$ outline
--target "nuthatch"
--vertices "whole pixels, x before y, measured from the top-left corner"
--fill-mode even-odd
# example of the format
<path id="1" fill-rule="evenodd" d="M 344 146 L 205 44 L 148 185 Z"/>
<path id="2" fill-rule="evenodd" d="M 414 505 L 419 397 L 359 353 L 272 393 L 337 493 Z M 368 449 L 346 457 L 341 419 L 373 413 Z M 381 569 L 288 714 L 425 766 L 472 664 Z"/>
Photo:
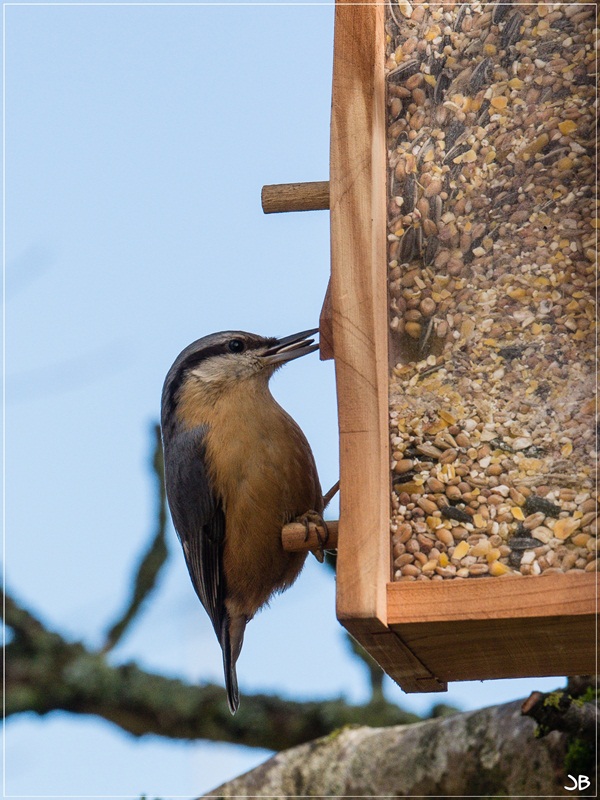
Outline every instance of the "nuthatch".
<path id="1" fill-rule="evenodd" d="M 241 649 L 246 624 L 275 592 L 286 590 L 298 576 L 307 554 L 284 552 L 281 542 L 281 526 L 311 512 L 321 516 L 324 503 L 314 458 L 304 434 L 292 418 L 276 402 L 268 389 L 269 378 L 280 365 L 319 349 L 310 337 L 319 330 L 315 328 L 277 340 L 239 331 L 218 332 L 193 342 L 180 353 L 166 376 L 162 394 L 161 422 L 168 502 L 194 588 L 210 618 L 222 649 L 227 695 L 232 714 L 240 706 L 235 665 Z"/>

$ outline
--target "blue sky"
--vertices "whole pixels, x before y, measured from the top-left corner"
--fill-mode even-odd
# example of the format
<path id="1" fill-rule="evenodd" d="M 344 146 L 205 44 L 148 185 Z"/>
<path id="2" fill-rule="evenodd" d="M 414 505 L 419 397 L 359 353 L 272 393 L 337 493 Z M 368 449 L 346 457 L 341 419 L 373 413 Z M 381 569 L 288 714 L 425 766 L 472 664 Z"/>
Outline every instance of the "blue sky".
<path id="1" fill-rule="evenodd" d="M 317 324 L 329 272 L 328 212 L 264 216 L 259 205 L 262 184 L 327 179 L 333 32 L 333 5 L 4 4 L 5 78 L 5 319 L 6 435 L 5 560 L 9 590 L 51 627 L 95 647 L 124 604 L 133 567 L 152 530 L 155 501 L 149 465 L 151 424 L 158 418 L 162 379 L 175 356 L 190 341 L 213 331 L 234 328 L 270 335 L 285 335 Z M 8 721 L 5 733 L 5 789 L 7 796 L 193 797 L 261 762 L 269 753 L 227 745 L 168 742 L 152 736 L 137 740 L 102 720 L 54 714 L 42 719 L 29 714 Z M 238 671 L 242 693 L 265 691 L 306 699 L 342 695 L 358 703 L 368 696 L 364 670 L 349 653 L 334 613 L 334 585 L 330 573 L 311 559 L 297 584 L 249 625 Z M 159 587 L 129 635 L 111 656 L 117 662 L 134 659 L 146 668 L 194 680 L 222 681 L 220 652 L 210 624 L 191 588 L 173 530 L 169 531 L 172 556 Z M 324 488 L 338 479 L 334 365 L 312 356 L 286 367 L 272 380 L 273 393 L 302 426 L 312 444 Z M 446 695 L 406 695 L 388 680 L 387 697 L 418 712 L 440 701 L 475 709 L 560 683 L 559 679 L 454 684 Z"/>

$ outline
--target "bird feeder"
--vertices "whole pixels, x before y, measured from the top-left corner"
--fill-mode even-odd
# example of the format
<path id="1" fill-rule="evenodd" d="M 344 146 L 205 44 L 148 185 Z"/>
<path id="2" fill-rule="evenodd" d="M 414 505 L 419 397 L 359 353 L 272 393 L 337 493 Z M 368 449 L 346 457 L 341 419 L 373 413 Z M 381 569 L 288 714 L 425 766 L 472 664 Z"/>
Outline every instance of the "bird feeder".
<path id="1" fill-rule="evenodd" d="M 593 673 L 595 666 L 597 535 L 594 418 L 594 250 L 598 220 L 594 205 L 595 121 L 594 5 L 590 4 L 431 4 L 405 0 L 357 4 L 336 0 L 329 184 L 293 185 L 281 209 L 329 207 L 331 222 L 331 280 L 321 319 L 322 356 L 335 360 L 340 434 L 340 510 L 337 571 L 337 615 L 343 625 L 406 692 L 444 691 L 448 681 Z M 277 203 L 278 187 L 264 187 L 263 203 Z"/>

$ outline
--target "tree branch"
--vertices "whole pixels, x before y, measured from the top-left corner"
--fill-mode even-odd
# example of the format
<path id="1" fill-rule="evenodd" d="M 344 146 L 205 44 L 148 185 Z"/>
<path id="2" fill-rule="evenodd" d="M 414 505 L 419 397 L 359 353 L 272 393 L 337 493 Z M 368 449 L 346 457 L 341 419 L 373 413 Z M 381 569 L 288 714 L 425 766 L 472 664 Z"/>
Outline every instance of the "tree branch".
<path id="1" fill-rule="evenodd" d="M 91 652 L 83 644 L 67 642 L 58 634 L 48 630 L 7 595 L 6 600 L 6 622 L 15 632 L 14 640 L 6 647 L 6 716 L 28 710 L 43 714 L 56 710 L 101 716 L 136 736 L 150 733 L 177 739 L 206 739 L 277 750 L 288 748 L 326 734 L 339 727 L 350 724 L 392 725 L 415 721 L 418 717 L 382 700 L 362 706 L 350 706 L 341 699 L 318 702 L 293 702 L 266 695 L 245 695 L 239 713 L 234 717 L 229 713 L 224 689 L 215 685 L 194 686 L 180 680 L 146 672 L 133 663 L 115 666 L 110 664 L 103 653 Z"/>
<path id="2" fill-rule="evenodd" d="M 400 727 L 377 729 L 364 727 L 346 728 L 330 736 L 276 755 L 255 769 L 217 788 L 205 797 L 280 797 L 284 796 L 331 797 L 432 797 L 564 796 L 569 794 L 564 788 L 566 776 L 563 766 L 565 751 L 565 735 L 556 733 L 544 739 L 535 739 L 533 722 L 520 715 L 520 701 Z M 589 796 L 594 796 L 592 784 Z"/>
<path id="3" fill-rule="evenodd" d="M 135 617 L 145 599 L 155 587 L 160 571 L 167 558 L 166 531 L 167 521 L 166 494 L 164 480 L 164 466 L 160 427 L 157 423 L 153 428 L 154 449 L 152 461 L 153 471 L 156 477 L 158 500 L 157 529 L 146 551 L 140 561 L 136 574 L 132 593 L 127 608 L 118 620 L 108 630 L 103 651 L 109 651 L 120 640 Z"/>
<path id="4" fill-rule="evenodd" d="M 532 717 L 538 724 L 538 736 L 544 736 L 554 730 L 562 731 L 591 743 L 595 742 L 596 732 L 598 728 L 599 716 L 597 704 L 597 692 L 590 687 L 589 701 L 584 694 L 579 698 L 573 696 L 568 688 L 548 693 L 534 692 L 523 702 L 521 710 L 523 715 Z"/>

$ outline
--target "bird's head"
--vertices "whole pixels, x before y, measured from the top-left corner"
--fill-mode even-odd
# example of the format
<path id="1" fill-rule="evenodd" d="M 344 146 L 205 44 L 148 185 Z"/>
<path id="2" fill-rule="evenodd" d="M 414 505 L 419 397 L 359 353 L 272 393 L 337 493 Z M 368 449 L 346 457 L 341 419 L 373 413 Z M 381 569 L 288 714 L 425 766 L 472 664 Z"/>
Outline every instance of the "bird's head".
<path id="1" fill-rule="evenodd" d="M 268 338 L 241 331 L 227 331 L 211 334 L 192 343 L 179 354 L 169 371 L 165 380 L 162 397 L 162 423 L 164 427 L 175 415 L 179 401 L 183 395 L 193 393 L 200 401 L 217 402 L 220 396 L 244 385 L 248 389 L 252 384 L 266 387 L 270 377 L 276 369 L 285 363 L 317 350 L 319 345 L 311 338 L 319 329 L 311 329 L 281 338 Z"/>

